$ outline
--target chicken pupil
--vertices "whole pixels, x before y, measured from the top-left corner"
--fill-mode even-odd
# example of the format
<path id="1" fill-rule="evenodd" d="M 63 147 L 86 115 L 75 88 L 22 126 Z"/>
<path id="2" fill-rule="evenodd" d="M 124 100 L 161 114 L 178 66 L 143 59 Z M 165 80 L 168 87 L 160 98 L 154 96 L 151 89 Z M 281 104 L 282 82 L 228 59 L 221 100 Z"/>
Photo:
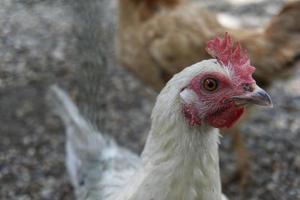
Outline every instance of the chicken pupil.
<path id="1" fill-rule="evenodd" d="M 215 79 L 214 79 L 209 78 L 205 80 L 204 83 L 204 88 L 211 91 L 216 89 L 217 87 L 217 83 Z"/>
<path id="2" fill-rule="evenodd" d="M 210 81 L 208 84 L 209 88 L 213 88 L 214 87 L 214 83 Z"/>

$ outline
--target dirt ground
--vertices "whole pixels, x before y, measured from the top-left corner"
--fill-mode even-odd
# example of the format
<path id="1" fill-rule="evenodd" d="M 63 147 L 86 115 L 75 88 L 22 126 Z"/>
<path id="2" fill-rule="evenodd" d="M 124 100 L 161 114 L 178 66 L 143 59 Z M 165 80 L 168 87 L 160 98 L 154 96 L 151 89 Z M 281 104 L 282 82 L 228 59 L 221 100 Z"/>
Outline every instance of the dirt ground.
<path id="1" fill-rule="evenodd" d="M 75 47 L 76 39 L 73 34 L 74 21 L 71 14 L 71 7 L 65 1 L 35 0 L 22 1 L 4 0 L 0 2 L 0 163 L 0 199 L 6 200 L 73 199 L 72 189 L 69 183 L 64 164 L 64 128 L 58 118 L 53 115 L 45 100 L 45 95 L 49 86 L 55 82 L 67 88 L 71 88 L 75 81 L 76 65 L 73 58 L 78 56 Z M 249 185 L 242 190 L 235 181 L 224 186 L 224 191 L 231 199 L 264 200 L 291 200 L 300 199 L 300 63 L 298 63 L 296 73 L 287 80 L 276 82 L 269 90 L 274 103 L 274 109 L 258 109 L 242 130 L 246 145 L 251 157 L 251 164 Z M 105 117 L 104 131 L 116 137 L 119 143 L 137 152 L 141 151 L 149 129 L 149 117 L 157 94 L 149 88 L 132 77 L 129 72 L 116 65 L 110 78 L 110 87 L 106 92 L 105 99 L 109 112 L 103 113 Z M 283 1 L 266 1 L 262 0 L 252 3 L 232 4 L 228 1 L 222 1 L 218 3 L 214 1 L 202 1 L 204 5 L 230 17 L 239 17 L 240 21 L 233 23 L 251 27 L 256 27 L 266 22 L 279 8 Z M 234 168 L 234 156 L 231 149 L 229 136 L 222 139 L 220 152 L 221 162 L 221 173 L 225 176 L 230 175 Z"/>

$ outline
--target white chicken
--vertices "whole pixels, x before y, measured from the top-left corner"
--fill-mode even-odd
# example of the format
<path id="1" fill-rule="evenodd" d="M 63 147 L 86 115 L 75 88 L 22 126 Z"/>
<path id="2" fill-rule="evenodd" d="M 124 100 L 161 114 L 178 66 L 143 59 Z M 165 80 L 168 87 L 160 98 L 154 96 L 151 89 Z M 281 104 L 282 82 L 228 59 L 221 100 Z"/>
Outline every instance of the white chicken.
<path id="1" fill-rule="evenodd" d="M 219 128 L 230 127 L 238 120 L 243 113 L 246 105 L 251 104 L 266 106 L 273 106 L 268 94 L 257 86 L 252 76 L 255 68 L 251 66 L 246 54 L 240 47 L 239 42 L 235 49 L 229 36 L 225 34 L 224 40 L 216 38 L 208 42 L 207 50 L 215 59 L 205 60 L 186 68 L 171 79 L 159 94 L 151 116 L 152 121 L 151 128 L 144 150 L 141 157 L 128 150 L 118 146 L 111 138 L 103 135 L 81 116 L 77 108 L 66 94 L 56 86 L 51 88 L 51 98 L 57 112 L 64 122 L 67 129 L 67 137 L 66 148 L 67 154 L 66 163 L 71 180 L 76 192 L 77 199 L 82 200 L 176 200 L 220 200 L 227 199 L 222 194 L 220 178 L 218 149 L 219 139 Z"/>

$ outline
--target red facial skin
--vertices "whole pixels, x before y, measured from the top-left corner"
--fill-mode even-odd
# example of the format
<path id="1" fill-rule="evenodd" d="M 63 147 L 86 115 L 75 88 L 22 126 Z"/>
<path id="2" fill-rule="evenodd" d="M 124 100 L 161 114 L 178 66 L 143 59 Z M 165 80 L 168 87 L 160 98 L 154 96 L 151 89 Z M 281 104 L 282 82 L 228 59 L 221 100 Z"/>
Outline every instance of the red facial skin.
<path id="1" fill-rule="evenodd" d="M 184 116 L 190 125 L 200 125 L 203 123 L 207 123 L 212 126 L 218 128 L 231 127 L 240 118 L 244 111 L 244 107 L 236 107 L 234 102 L 230 101 L 231 97 L 241 95 L 246 92 L 243 88 L 243 84 L 251 84 L 255 83 L 252 77 L 255 68 L 251 66 L 246 51 L 242 49 L 239 42 L 237 44 L 235 49 L 232 40 L 228 33 L 225 33 L 224 39 L 217 37 L 209 41 L 208 41 L 206 49 L 211 56 L 217 59 L 218 63 L 223 67 L 230 67 L 231 73 L 235 75 L 229 79 L 222 74 L 215 72 L 213 73 L 201 74 L 192 79 L 187 88 L 194 91 L 197 94 L 199 102 L 193 102 L 189 104 L 183 104 L 182 111 Z M 218 88 L 214 91 L 210 92 L 205 89 L 202 82 L 206 78 L 212 78 L 218 81 Z"/>
<path id="2" fill-rule="evenodd" d="M 200 103 L 188 104 L 184 104 L 182 111 L 184 116 L 188 122 L 190 126 L 196 125 L 200 125 L 203 123 L 207 123 L 211 126 L 218 128 L 228 128 L 232 127 L 237 120 L 241 117 L 244 111 L 244 107 L 236 107 L 234 103 L 230 98 L 245 93 L 245 92 L 242 86 L 244 82 L 240 80 L 230 80 L 222 74 L 217 72 L 209 73 L 201 74 L 192 79 L 190 83 L 186 88 L 193 90 L 197 95 Z M 203 86 L 203 81 L 207 78 L 212 78 L 218 81 L 218 86 L 216 90 L 212 91 L 207 91 Z M 252 84 L 254 80 L 247 80 L 247 83 Z"/>

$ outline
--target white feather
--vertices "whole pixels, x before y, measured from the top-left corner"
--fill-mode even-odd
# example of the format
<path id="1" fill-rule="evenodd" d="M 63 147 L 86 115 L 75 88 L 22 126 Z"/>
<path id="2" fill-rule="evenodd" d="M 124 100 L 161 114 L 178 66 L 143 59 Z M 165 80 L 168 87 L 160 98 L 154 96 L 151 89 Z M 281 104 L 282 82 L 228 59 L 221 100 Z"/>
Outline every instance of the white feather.
<path id="1" fill-rule="evenodd" d="M 159 95 L 151 116 L 152 121 L 151 128 L 141 159 L 129 151 L 119 147 L 113 142 L 104 138 L 100 133 L 91 128 L 87 122 L 81 117 L 77 109 L 69 99 L 61 96 L 59 91 L 55 91 L 58 102 L 66 102 L 73 105 L 59 105 L 66 108 L 60 114 L 68 128 L 68 137 L 67 146 L 68 160 L 67 164 L 73 183 L 76 187 L 77 199 L 130 200 L 224 200 L 221 190 L 218 150 L 219 136 L 218 130 L 205 125 L 190 127 L 181 114 L 181 101 L 189 102 L 195 100 L 195 94 L 189 90 L 180 91 L 187 86 L 191 79 L 200 73 L 209 72 L 217 72 L 222 73 L 226 76 L 230 76 L 230 72 L 218 64 L 215 59 L 199 62 L 186 68 L 171 79 Z M 86 183 L 79 184 L 83 176 Z M 65 115 L 76 115 L 71 117 Z"/>
<path id="2" fill-rule="evenodd" d="M 180 96 L 183 103 L 189 104 L 193 102 L 196 102 L 197 98 L 197 96 L 194 91 L 193 91 L 189 89 L 184 89 L 181 93 L 180 91 Z"/>

